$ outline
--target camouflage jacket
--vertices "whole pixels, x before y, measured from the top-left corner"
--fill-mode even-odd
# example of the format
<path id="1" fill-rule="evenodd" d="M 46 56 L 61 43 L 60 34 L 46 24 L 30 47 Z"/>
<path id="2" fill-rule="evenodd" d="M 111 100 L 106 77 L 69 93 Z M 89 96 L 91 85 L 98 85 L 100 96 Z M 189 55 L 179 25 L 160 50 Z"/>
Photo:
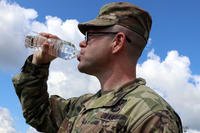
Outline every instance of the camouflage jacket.
<path id="1" fill-rule="evenodd" d="M 22 105 L 23 110 L 23 114 L 26 120 L 26 122 L 41 132 L 50 133 L 88 133 L 130 133 L 128 132 L 137 133 L 149 133 L 147 132 L 156 133 L 182 133 L 182 128 L 181 121 L 179 117 L 166 101 L 165 101 L 156 93 L 145 85 L 145 80 L 140 78 L 119 88 L 119 89 L 103 94 L 100 91 L 93 95 L 88 94 L 78 97 L 71 98 L 66 100 L 58 96 L 54 95 L 49 98 L 49 94 L 47 92 L 47 87 L 48 69 L 49 65 L 32 65 L 28 58 L 20 74 L 13 77 L 13 81 L 17 95 Z"/>

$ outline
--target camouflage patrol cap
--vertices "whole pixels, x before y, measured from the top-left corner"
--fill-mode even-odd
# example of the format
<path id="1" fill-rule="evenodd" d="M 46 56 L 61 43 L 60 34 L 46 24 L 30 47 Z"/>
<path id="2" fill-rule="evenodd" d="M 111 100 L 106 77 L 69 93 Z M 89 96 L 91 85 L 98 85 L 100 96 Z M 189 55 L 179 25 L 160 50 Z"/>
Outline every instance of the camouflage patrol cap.
<path id="1" fill-rule="evenodd" d="M 137 33 L 143 37 L 146 42 L 147 42 L 149 35 L 151 27 L 152 21 L 151 17 L 148 12 L 147 12 L 140 8 L 130 3 L 124 2 L 114 2 L 103 6 L 100 10 L 99 15 L 94 19 L 84 23 L 80 23 L 78 26 L 79 30 L 84 34 L 89 29 L 101 28 L 115 25 L 120 25 L 125 27 Z"/>

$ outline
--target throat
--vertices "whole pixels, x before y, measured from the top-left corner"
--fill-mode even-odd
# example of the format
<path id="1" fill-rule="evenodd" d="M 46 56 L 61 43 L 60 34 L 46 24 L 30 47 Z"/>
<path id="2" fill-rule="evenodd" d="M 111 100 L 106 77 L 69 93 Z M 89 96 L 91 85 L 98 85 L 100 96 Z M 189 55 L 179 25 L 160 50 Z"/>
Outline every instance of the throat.
<path id="1" fill-rule="evenodd" d="M 104 93 L 109 92 L 115 90 L 116 90 L 130 82 L 134 81 L 136 78 L 133 76 L 128 77 L 126 76 L 123 77 L 122 75 L 121 77 L 115 78 L 117 77 L 113 78 L 111 77 L 100 81 L 101 87 L 101 91 L 102 93 L 106 92 Z"/>

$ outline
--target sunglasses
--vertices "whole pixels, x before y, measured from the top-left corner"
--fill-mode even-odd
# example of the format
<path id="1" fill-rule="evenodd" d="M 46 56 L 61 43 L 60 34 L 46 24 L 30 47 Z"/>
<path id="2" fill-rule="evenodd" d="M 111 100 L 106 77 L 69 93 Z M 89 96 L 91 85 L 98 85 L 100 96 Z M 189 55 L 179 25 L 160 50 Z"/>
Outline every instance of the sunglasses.
<path id="1" fill-rule="evenodd" d="M 86 44 L 90 39 L 89 37 L 93 36 L 97 36 L 108 35 L 114 35 L 120 32 L 86 32 L 85 37 Z M 126 35 L 126 39 L 130 44 L 131 41 Z"/>

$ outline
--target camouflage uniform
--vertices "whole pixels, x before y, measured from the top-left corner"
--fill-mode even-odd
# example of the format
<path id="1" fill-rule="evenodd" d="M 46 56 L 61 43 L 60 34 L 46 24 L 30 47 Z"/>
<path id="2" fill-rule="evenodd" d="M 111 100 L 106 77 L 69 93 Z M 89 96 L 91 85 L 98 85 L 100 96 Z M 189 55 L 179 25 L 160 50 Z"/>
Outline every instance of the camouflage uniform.
<path id="1" fill-rule="evenodd" d="M 101 133 L 105 132 L 112 133 L 127 133 L 131 132 L 138 133 L 158 132 L 169 133 L 182 133 L 182 128 L 181 121 L 179 117 L 171 107 L 158 95 L 152 90 L 145 85 L 145 80 L 139 78 L 113 91 L 104 94 L 100 91 L 93 95 L 88 94 L 78 97 L 71 98 L 67 100 L 55 95 L 49 98 L 47 91 L 48 65 L 35 65 L 30 63 L 31 57 L 30 55 L 23 67 L 21 73 L 13 78 L 13 82 L 18 96 L 22 105 L 24 117 L 26 118 L 26 122 L 34 127 L 39 131 L 50 133 L 71 133 Z"/>
<path id="2" fill-rule="evenodd" d="M 21 73 L 13 78 L 13 82 L 18 96 L 22 105 L 24 117 L 26 118 L 26 122 L 33 126 L 39 131 L 50 133 L 70 133 L 68 132 L 77 133 L 105 133 L 103 132 L 112 133 L 127 133 L 131 132 L 136 133 L 155 133 L 159 132 L 168 133 L 182 133 L 182 128 L 181 121 L 179 117 L 171 107 L 158 95 L 152 90 L 145 85 L 145 80 L 139 78 L 113 91 L 105 93 L 98 92 L 94 95 L 88 94 L 79 97 L 71 98 L 67 100 L 55 95 L 49 98 L 47 91 L 47 86 L 48 70 L 49 64 L 45 65 L 35 65 L 31 63 L 31 56 L 30 56 L 23 67 Z M 123 2 L 116 2 L 104 6 L 100 11 L 100 12 L 96 19 L 78 25 L 80 31 L 84 34 L 89 29 L 101 28 L 116 25 L 121 25 L 137 33 L 147 42 L 151 26 L 151 17 L 147 12 L 129 3 Z M 141 47 L 143 49 L 145 45 Z"/>

